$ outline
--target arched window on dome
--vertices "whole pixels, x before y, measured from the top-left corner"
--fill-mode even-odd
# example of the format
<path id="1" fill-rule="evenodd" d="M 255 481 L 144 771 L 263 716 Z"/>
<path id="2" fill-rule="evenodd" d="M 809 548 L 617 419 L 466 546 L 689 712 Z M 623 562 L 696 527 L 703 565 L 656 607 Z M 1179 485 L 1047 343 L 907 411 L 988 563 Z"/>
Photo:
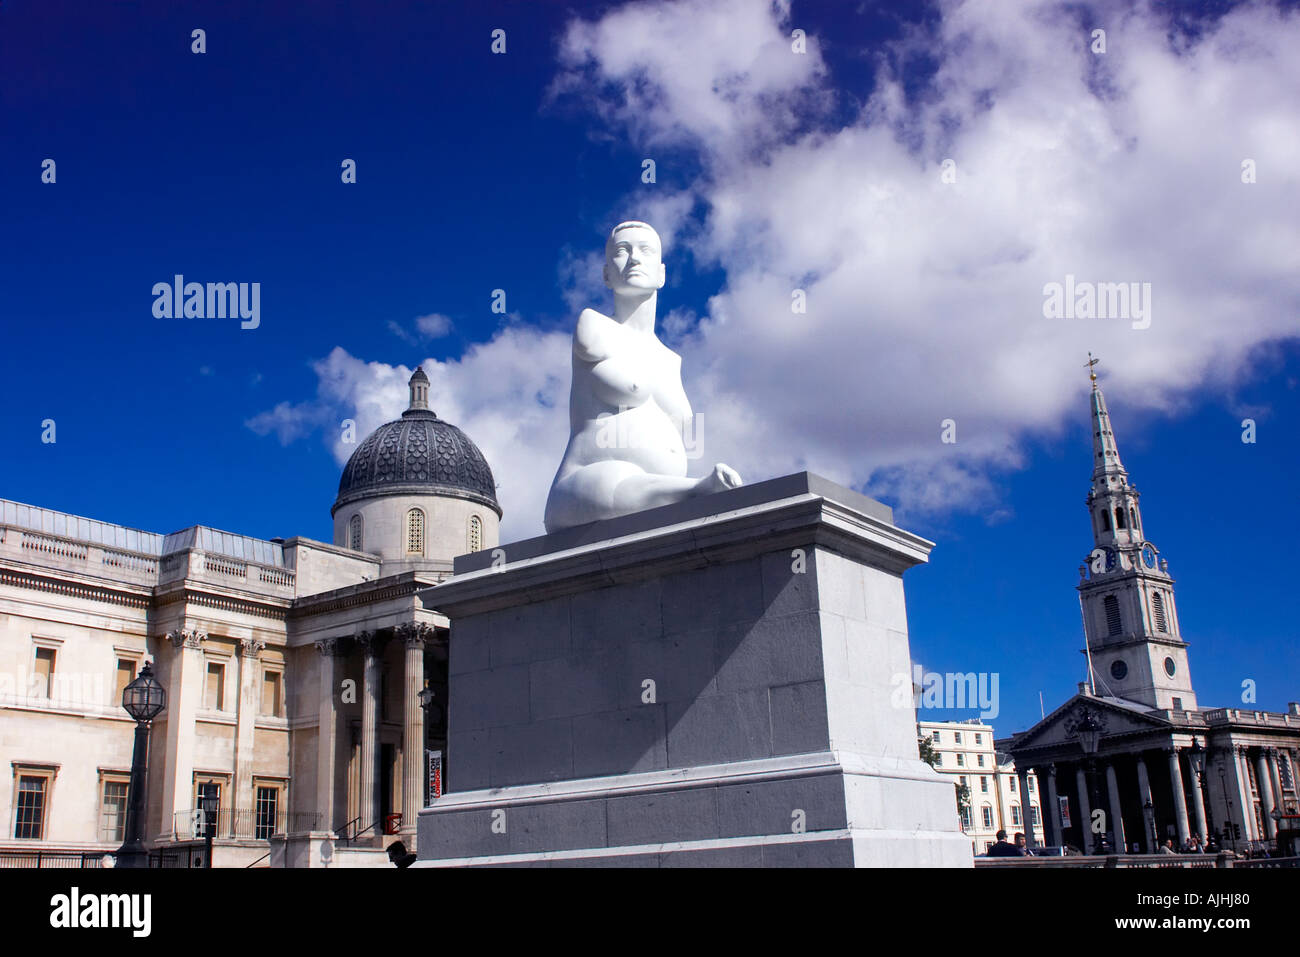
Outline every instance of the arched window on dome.
<path id="1" fill-rule="evenodd" d="M 1117 530 L 1122 530 L 1126 529 L 1126 522 L 1124 510 L 1122 506 L 1117 506 L 1115 512 L 1115 521 Z"/>
<path id="2" fill-rule="evenodd" d="M 352 516 L 349 522 L 348 531 L 348 540 L 347 544 L 349 549 L 357 551 L 362 550 L 363 541 L 362 526 L 362 517 L 359 513 Z"/>
<path id="3" fill-rule="evenodd" d="M 406 520 L 407 540 L 407 555 L 424 556 L 425 520 L 424 511 L 414 508 L 408 511 Z"/>
<path id="4" fill-rule="evenodd" d="M 472 515 L 469 520 L 468 535 L 468 552 L 476 552 L 482 549 L 482 523 L 479 515 Z"/>
<path id="5" fill-rule="evenodd" d="M 1108 532 L 1111 530 L 1111 526 L 1108 509 L 1103 508 L 1100 512 L 1101 522 L 1103 532 Z"/>

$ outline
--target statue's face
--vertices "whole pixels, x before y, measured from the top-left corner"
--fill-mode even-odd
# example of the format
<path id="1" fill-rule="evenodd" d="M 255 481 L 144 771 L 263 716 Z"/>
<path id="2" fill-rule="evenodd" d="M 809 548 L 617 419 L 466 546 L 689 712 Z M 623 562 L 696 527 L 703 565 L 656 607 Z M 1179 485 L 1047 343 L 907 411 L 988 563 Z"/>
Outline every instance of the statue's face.
<path id="1" fill-rule="evenodd" d="M 618 231 L 607 245 L 604 278 L 606 285 L 617 294 L 647 294 L 663 287 L 666 280 L 666 272 L 662 260 L 659 238 L 652 230 L 642 227 L 630 227 Z"/>

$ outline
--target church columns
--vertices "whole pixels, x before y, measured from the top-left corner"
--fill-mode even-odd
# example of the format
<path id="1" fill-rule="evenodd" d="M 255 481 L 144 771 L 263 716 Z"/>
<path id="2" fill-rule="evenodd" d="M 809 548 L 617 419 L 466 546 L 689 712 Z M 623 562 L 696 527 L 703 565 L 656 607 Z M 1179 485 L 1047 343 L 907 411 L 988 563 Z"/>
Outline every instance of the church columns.
<path id="1" fill-rule="evenodd" d="M 1204 790 L 1201 784 L 1199 776 L 1193 766 L 1190 777 L 1192 801 L 1192 807 L 1196 832 L 1199 836 L 1203 846 L 1208 840 L 1208 830 L 1204 797 Z"/>
<path id="2" fill-rule="evenodd" d="M 361 631 L 354 638 L 364 654 L 364 667 L 360 753 L 360 775 L 359 830 L 376 825 L 378 812 L 377 773 L 379 753 L 379 722 L 381 670 L 379 642 L 374 632 Z M 372 835 L 381 836 L 384 829 L 380 823 L 373 828 Z"/>
<path id="3" fill-rule="evenodd" d="M 1276 822 L 1272 816 L 1275 805 L 1265 749 L 1261 748 L 1256 750 L 1255 759 L 1256 782 L 1260 798 L 1260 803 L 1266 839 L 1271 840 L 1276 838 L 1277 833 Z"/>
<path id="4" fill-rule="evenodd" d="M 1171 787 L 1172 791 L 1179 849 L 1189 840 L 1190 833 L 1183 781 L 1178 748 L 1166 748 L 1165 752 L 1168 758 Z"/>
<path id="5" fill-rule="evenodd" d="M 1155 826 L 1154 811 L 1154 805 L 1148 772 L 1143 755 L 1139 753 L 1136 760 L 1139 791 L 1139 801 L 1143 811 L 1144 821 L 1144 834 L 1143 843 L 1147 853 L 1157 853 L 1159 845 L 1159 836 Z"/>
<path id="6" fill-rule="evenodd" d="M 1266 751 L 1270 772 L 1270 776 L 1276 807 L 1280 810 L 1285 810 L 1285 802 L 1281 782 L 1278 758 L 1278 748 L 1269 747 Z"/>
<path id="7" fill-rule="evenodd" d="M 1116 773 L 1113 761 L 1108 761 L 1106 767 L 1106 773 L 1111 823 L 1114 844 L 1113 853 L 1127 853 L 1128 849 L 1125 832 L 1122 819 L 1120 798 Z"/>
<path id="8" fill-rule="evenodd" d="M 397 634 L 405 643 L 403 715 L 404 728 L 403 745 L 403 777 L 402 834 L 408 837 L 407 850 L 414 850 L 418 810 L 424 805 L 424 754 L 425 736 L 424 715 L 419 695 L 424 687 L 424 653 L 426 641 L 432 637 L 433 629 L 425 624 L 404 624 L 397 627 Z"/>
<path id="9" fill-rule="evenodd" d="M 1047 805 L 1044 816 L 1045 827 L 1050 821 L 1051 833 L 1046 835 L 1048 846 L 1061 845 L 1065 844 L 1061 823 L 1059 803 L 1056 781 L 1056 764 L 1049 764 L 1046 770 L 1047 794 Z"/>
<path id="10" fill-rule="evenodd" d="M 1037 846 L 1034 833 L 1031 797 L 1028 784 L 1029 769 L 1017 769 L 1019 784 L 1022 828 L 1025 835 L 1027 848 Z"/>
<path id="11" fill-rule="evenodd" d="M 324 639 L 314 643 L 319 655 L 319 705 L 316 779 L 316 808 L 321 817 L 321 828 L 333 831 L 335 814 L 334 795 L 336 768 L 337 734 L 337 723 L 334 692 L 335 684 L 335 662 L 339 644 L 337 639 Z"/>
<path id="12" fill-rule="evenodd" d="M 1243 836 L 1246 841 L 1259 840 L 1254 811 L 1254 802 L 1251 795 L 1247 747 L 1238 745 L 1233 751 L 1235 770 L 1240 802 Z"/>
<path id="13" fill-rule="evenodd" d="M 1081 844 L 1081 851 L 1085 854 L 1092 854 L 1094 847 L 1091 832 L 1091 809 L 1088 794 L 1088 784 L 1085 766 L 1081 764 L 1076 767 L 1076 783 L 1080 813 L 1079 827 Z"/>

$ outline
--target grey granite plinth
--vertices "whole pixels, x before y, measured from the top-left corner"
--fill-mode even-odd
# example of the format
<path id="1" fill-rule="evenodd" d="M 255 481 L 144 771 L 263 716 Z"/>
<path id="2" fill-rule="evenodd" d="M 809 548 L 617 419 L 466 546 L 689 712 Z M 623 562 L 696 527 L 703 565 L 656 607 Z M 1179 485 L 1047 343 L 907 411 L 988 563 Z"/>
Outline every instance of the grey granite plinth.
<path id="1" fill-rule="evenodd" d="M 859 866 L 971 866 L 971 846 L 959 830 L 952 785 L 918 759 L 901 573 L 927 557 L 931 544 L 894 526 L 889 508 L 807 472 L 457 558 L 456 577 L 421 596 L 451 619 L 447 793 L 418 816 L 418 865 Z"/>

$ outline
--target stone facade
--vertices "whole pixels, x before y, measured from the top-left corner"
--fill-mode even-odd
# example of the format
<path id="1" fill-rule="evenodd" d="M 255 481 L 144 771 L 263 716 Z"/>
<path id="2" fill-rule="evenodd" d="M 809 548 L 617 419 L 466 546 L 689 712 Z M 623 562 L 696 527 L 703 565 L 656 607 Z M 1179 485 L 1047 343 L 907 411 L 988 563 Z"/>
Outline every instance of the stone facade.
<path id="1" fill-rule="evenodd" d="M 337 541 L 259 540 L 197 525 L 166 536 L 0 500 L 0 766 L 9 777 L 0 793 L 0 851 L 52 849 L 101 853 L 120 846 L 135 724 L 120 706 L 122 686 L 149 660 L 168 697 L 166 707 L 150 728 L 145 843 L 154 850 L 186 855 L 206 834 L 193 813 L 201 794 L 211 789 L 220 797 L 214 856 L 216 864 L 243 865 L 267 858 L 271 834 L 342 833 L 341 850 L 380 844 L 389 815 L 402 815 L 395 827 L 413 844 L 415 813 L 424 801 L 427 750 L 445 749 L 447 620 L 423 604 L 418 594 L 449 576 L 455 554 L 496 545 L 499 515 L 482 455 L 455 429 L 473 485 L 451 488 L 463 468 L 446 455 L 422 492 L 416 472 L 404 476 L 402 493 L 352 480 L 335 508 Z M 424 514 L 419 549 L 409 548 L 403 518 L 413 508 Z M 357 512 L 368 526 L 361 550 L 348 548 L 346 521 Z M 417 411 L 424 433 L 453 428 L 422 409 Z M 412 377 L 412 408 L 416 407 L 420 373 Z M 432 691 L 427 713 L 420 695 Z"/>

